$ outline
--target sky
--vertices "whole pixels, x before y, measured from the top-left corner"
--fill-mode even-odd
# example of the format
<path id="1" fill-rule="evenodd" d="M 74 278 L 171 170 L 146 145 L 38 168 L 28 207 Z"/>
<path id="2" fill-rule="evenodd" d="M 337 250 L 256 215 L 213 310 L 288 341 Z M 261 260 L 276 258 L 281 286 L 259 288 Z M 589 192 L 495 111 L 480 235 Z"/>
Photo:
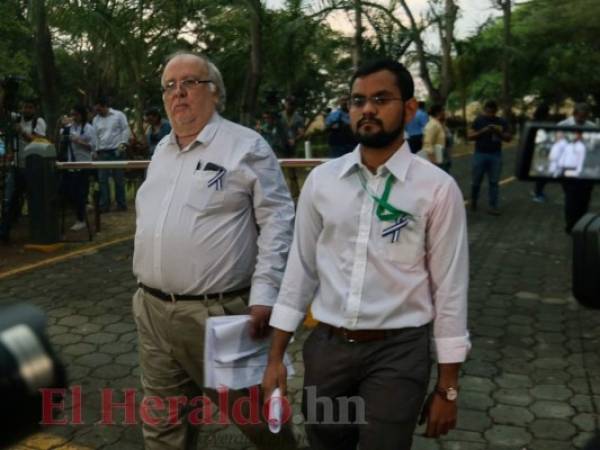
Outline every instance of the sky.
<path id="1" fill-rule="evenodd" d="M 456 24 L 456 37 L 460 39 L 468 36 L 474 34 L 478 26 L 485 22 L 487 18 L 493 15 L 497 17 L 500 13 L 491 7 L 492 0 L 457 0 L 461 11 L 461 15 Z M 340 31 L 351 32 L 352 26 L 344 14 L 338 14 L 336 18 L 331 20 L 332 26 Z M 427 0 L 408 0 L 408 4 L 416 18 L 426 10 Z M 284 0 L 266 0 L 267 7 L 276 8 L 283 6 Z M 388 1 L 382 0 L 377 0 L 384 5 Z M 311 4 L 311 0 L 305 2 Z"/>

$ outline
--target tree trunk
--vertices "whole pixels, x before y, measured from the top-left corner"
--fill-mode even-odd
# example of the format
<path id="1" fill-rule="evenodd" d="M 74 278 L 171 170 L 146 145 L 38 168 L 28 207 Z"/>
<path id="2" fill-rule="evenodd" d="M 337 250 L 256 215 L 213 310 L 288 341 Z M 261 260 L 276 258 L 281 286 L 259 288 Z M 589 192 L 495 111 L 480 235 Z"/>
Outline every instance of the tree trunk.
<path id="1" fill-rule="evenodd" d="M 452 66 L 452 48 L 454 41 L 454 30 L 458 9 L 453 0 L 446 0 L 444 14 L 440 26 L 441 34 L 440 32 L 442 56 L 441 67 L 441 76 L 439 90 L 439 99 L 440 103 L 444 104 L 453 87 L 454 81 Z"/>
<path id="2" fill-rule="evenodd" d="M 260 0 L 248 0 L 250 15 L 249 32 L 250 30 L 250 66 L 246 76 L 242 97 L 242 102 L 240 108 L 240 122 L 247 126 L 251 126 L 253 117 L 255 117 L 257 111 L 258 93 L 260 83 L 261 75 L 262 29 L 262 6 Z"/>
<path id="3" fill-rule="evenodd" d="M 54 54 L 52 46 L 51 36 L 47 21 L 47 14 L 44 0 L 31 0 L 31 16 L 35 37 L 34 41 L 35 47 L 33 50 L 34 58 L 39 81 L 39 87 L 41 95 L 41 103 L 43 114 L 48 126 L 47 135 L 50 138 L 54 137 L 59 116 L 58 94 L 56 82 L 56 70 Z"/>
<path id="4" fill-rule="evenodd" d="M 427 64 L 427 57 L 423 40 L 421 34 L 421 30 L 418 25 L 406 0 L 399 0 L 401 5 L 409 19 L 411 32 L 416 49 L 417 58 L 419 67 L 419 73 L 427 89 L 429 95 L 432 101 L 436 103 L 440 101 L 440 94 L 438 89 L 436 89 L 432 81 Z"/>
<path id="5" fill-rule="evenodd" d="M 503 31 L 504 43 L 504 48 L 502 64 L 502 99 L 504 118 L 508 121 L 510 121 L 512 114 L 512 103 L 510 83 L 510 74 L 511 48 L 512 41 L 511 30 L 511 0 L 501 0 L 501 5 L 503 12 L 503 23 L 504 27 Z"/>
<path id="6" fill-rule="evenodd" d="M 362 53 L 363 39 L 362 35 L 363 31 L 362 22 L 362 9 L 361 0 L 354 0 L 355 29 L 354 38 L 354 42 L 352 55 L 353 63 L 354 70 L 358 69 L 360 65 L 362 57 Z"/>

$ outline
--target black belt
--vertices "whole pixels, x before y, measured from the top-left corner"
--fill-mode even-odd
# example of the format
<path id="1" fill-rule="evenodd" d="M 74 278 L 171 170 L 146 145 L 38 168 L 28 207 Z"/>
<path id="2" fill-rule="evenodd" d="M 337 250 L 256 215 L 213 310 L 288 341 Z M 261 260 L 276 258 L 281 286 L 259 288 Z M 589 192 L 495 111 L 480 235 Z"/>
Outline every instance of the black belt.
<path id="1" fill-rule="evenodd" d="M 350 330 L 343 328 L 335 327 L 326 323 L 320 322 L 318 326 L 326 329 L 330 335 L 335 335 L 340 337 L 350 343 L 361 342 L 367 342 L 383 340 L 390 337 L 399 335 L 406 332 L 407 328 L 397 329 L 363 330 Z"/>
<path id="2" fill-rule="evenodd" d="M 215 299 L 221 299 L 225 297 L 230 297 L 247 294 L 249 292 L 249 288 L 245 288 L 237 290 L 221 293 L 206 294 L 200 295 L 176 294 L 169 294 L 154 288 L 149 287 L 139 282 L 138 286 L 149 294 L 164 301 L 174 302 L 177 301 L 201 301 Z"/>

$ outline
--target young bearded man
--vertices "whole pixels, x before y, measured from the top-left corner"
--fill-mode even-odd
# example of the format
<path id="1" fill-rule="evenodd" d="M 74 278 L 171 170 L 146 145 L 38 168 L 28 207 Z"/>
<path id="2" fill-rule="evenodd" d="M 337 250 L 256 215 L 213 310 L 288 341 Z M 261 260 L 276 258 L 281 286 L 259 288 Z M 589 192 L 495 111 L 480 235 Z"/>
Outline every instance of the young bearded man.
<path id="1" fill-rule="evenodd" d="M 352 78 L 350 108 L 351 125 L 359 145 L 353 152 L 314 169 L 305 183 L 299 200 L 294 238 L 280 292 L 269 323 L 275 328 L 269 362 L 263 381 L 266 399 L 277 386 L 286 394 L 286 374 L 283 353 L 293 332 L 302 321 L 309 306 L 319 323 L 305 343 L 304 350 L 305 373 L 303 403 L 307 434 L 313 450 L 355 449 L 358 444 L 361 450 L 408 450 L 427 391 L 430 373 L 429 342 L 432 333 L 437 354 L 438 378 L 436 387 L 426 404 L 427 436 L 438 438 L 456 425 L 459 369 L 470 347 L 467 329 L 468 254 L 466 220 L 461 192 L 451 177 L 428 161 L 413 154 L 404 139 L 404 125 L 413 118 L 417 108 L 412 77 L 402 64 L 384 59 L 359 69 Z"/>

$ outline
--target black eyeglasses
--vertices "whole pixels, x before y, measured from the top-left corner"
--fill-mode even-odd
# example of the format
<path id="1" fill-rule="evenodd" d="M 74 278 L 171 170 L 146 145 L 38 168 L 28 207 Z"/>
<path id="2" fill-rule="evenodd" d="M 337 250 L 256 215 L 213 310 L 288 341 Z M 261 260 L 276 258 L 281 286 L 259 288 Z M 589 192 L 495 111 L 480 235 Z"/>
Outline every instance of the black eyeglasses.
<path id="1" fill-rule="evenodd" d="M 350 102 L 351 107 L 359 108 L 363 108 L 368 102 L 372 102 L 375 106 L 379 107 L 383 107 L 387 105 L 393 101 L 402 101 L 403 99 L 399 97 L 391 97 L 380 95 L 373 96 L 369 97 L 359 95 L 355 95 L 351 97 Z"/>
<path id="2" fill-rule="evenodd" d="M 212 80 L 201 80 L 193 78 L 187 78 L 178 82 L 174 80 L 169 81 L 163 86 L 161 88 L 162 93 L 168 95 L 172 94 L 176 91 L 178 86 L 182 89 L 186 91 L 195 87 L 201 84 L 212 83 Z"/>

